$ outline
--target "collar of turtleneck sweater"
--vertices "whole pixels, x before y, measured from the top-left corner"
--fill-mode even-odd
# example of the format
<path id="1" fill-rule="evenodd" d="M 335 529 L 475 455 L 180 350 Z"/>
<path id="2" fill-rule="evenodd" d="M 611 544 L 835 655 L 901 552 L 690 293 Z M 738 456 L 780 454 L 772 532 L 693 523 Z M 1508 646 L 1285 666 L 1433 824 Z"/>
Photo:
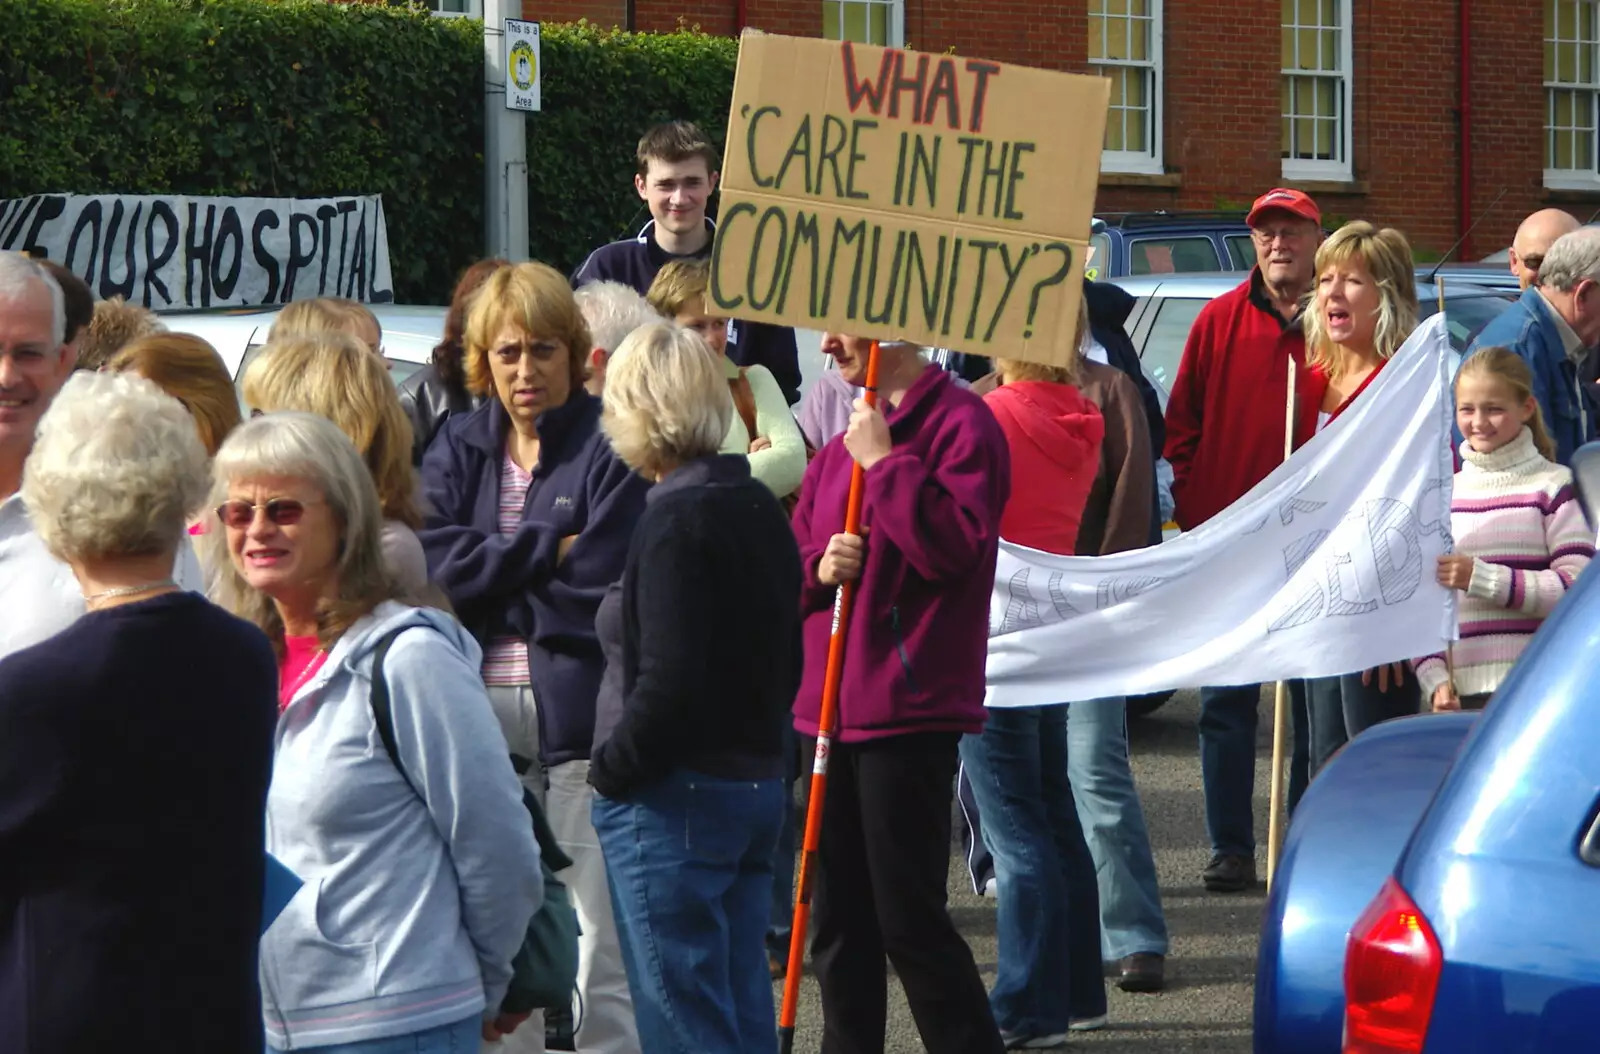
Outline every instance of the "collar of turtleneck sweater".
<path id="1" fill-rule="evenodd" d="M 1463 470 L 1490 475 L 1504 474 L 1523 475 L 1538 462 L 1544 460 L 1534 443 L 1531 429 L 1525 425 L 1517 437 L 1494 451 L 1483 453 L 1474 450 L 1468 441 L 1463 443 L 1460 449 L 1463 460 Z"/>

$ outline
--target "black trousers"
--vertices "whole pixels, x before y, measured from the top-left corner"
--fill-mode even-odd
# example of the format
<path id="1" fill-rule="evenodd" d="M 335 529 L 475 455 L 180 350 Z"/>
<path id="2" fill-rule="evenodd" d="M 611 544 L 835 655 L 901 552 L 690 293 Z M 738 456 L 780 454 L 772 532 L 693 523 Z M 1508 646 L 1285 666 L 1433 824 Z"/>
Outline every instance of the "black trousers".
<path id="1" fill-rule="evenodd" d="M 918 733 L 849 745 L 832 746 L 814 908 L 812 957 L 821 992 L 824 1026 L 821 1054 L 883 1054 L 887 1013 L 886 957 L 900 979 L 924 1046 L 930 1054 L 1002 1054 L 1003 1045 L 971 951 L 947 912 L 947 881 L 951 844 L 951 803 L 959 737 L 952 733 Z M 808 740 L 808 757 L 816 741 Z"/>

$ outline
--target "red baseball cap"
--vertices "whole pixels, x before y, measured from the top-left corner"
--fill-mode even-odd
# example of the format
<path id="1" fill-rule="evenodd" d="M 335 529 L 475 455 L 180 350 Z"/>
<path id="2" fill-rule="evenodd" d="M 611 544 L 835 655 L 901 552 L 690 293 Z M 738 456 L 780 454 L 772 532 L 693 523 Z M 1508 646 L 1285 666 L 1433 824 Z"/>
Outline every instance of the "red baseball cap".
<path id="1" fill-rule="evenodd" d="M 1321 216 L 1319 208 L 1310 196 L 1301 191 L 1283 188 L 1274 188 L 1256 199 L 1245 221 L 1251 226 L 1255 225 L 1261 213 L 1274 210 L 1284 211 L 1312 222 L 1320 226 Z"/>

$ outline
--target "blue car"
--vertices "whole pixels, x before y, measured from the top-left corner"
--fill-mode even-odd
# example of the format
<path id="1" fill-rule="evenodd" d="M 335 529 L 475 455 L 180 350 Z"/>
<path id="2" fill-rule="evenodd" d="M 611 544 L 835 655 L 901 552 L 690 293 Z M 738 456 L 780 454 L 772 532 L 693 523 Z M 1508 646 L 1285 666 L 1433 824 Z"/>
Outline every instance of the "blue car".
<path id="1" fill-rule="evenodd" d="M 1382 724 L 1358 736 L 1316 777 L 1295 813 L 1267 904 L 1256 975 L 1254 1048 L 1257 1054 L 1562 1054 L 1600 1050 L 1600 681 L 1600 574 L 1585 574 L 1539 632 L 1485 712 L 1419 715 Z M 1578 488 L 1591 523 L 1600 494 L 1600 444 L 1590 444 L 1575 459 Z"/>
<path id="2" fill-rule="evenodd" d="M 1152 212 L 1101 213 L 1093 219 L 1090 239 L 1091 255 L 1085 274 L 1093 281 L 1152 274 L 1161 275 L 1247 270 L 1257 262 L 1251 234 L 1243 212 L 1156 211 Z"/>

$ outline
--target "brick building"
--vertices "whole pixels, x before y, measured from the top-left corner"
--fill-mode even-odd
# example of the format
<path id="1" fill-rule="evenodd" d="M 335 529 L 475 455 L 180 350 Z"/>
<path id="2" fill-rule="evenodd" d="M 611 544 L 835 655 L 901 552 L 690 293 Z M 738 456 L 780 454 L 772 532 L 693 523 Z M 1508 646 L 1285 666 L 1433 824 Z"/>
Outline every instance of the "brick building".
<path id="1" fill-rule="evenodd" d="M 1482 219 L 1459 255 L 1472 260 L 1507 245 L 1520 217 L 1546 204 L 1561 205 L 1587 221 L 1600 207 L 1600 0 L 1542 0 L 1538 6 L 1491 0 L 839 0 L 523 0 L 525 18 L 547 21 L 588 20 L 646 31 L 672 29 L 684 22 L 721 35 L 749 26 L 777 33 L 850 39 L 1109 76 L 1114 82 L 1097 209 L 1116 210 L 1235 208 L 1274 184 L 1298 186 L 1314 194 L 1330 217 L 1370 219 L 1403 228 L 1424 256 L 1448 249 L 1472 221 Z M 479 0 L 431 0 L 470 14 Z"/>

